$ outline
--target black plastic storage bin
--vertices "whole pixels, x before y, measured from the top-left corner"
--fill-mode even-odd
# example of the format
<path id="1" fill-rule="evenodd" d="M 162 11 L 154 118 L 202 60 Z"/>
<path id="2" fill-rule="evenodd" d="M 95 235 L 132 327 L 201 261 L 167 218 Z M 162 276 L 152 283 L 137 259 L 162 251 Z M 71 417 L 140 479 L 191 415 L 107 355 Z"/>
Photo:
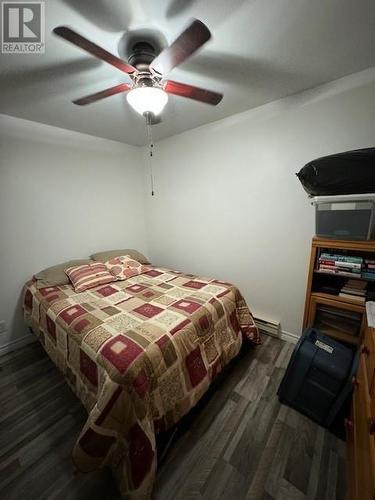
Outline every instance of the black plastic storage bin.
<path id="1" fill-rule="evenodd" d="M 353 350 L 314 329 L 310 328 L 305 331 L 296 345 L 285 374 L 278 390 L 278 395 L 281 402 L 294 408 L 324 426 L 329 427 L 352 391 L 352 377 L 356 374 L 359 357 L 359 350 Z"/>

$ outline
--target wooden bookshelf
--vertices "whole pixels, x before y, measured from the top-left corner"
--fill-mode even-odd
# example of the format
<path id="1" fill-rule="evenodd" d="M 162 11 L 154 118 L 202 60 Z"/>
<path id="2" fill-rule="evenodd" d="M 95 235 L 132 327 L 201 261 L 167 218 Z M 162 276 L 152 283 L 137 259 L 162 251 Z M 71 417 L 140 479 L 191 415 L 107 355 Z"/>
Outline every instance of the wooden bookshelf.
<path id="1" fill-rule="evenodd" d="M 338 240 L 314 237 L 312 241 L 304 311 L 303 327 L 306 328 L 316 325 L 319 308 L 330 308 L 333 310 L 340 310 L 345 313 L 354 313 L 360 323 L 360 327 L 357 335 L 341 332 L 329 327 L 321 328 L 323 332 L 332 337 L 345 342 L 356 345 L 360 343 L 363 335 L 365 322 L 365 304 L 358 300 L 342 297 L 337 294 L 327 292 L 319 290 L 319 280 L 325 280 L 338 290 L 345 281 L 351 279 L 357 279 L 371 283 L 375 286 L 374 280 L 361 277 L 347 276 L 339 274 L 335 274 L 318 270 L 318 261 L 320 253 L 324 251 L 355 256 L 361 256 L 375 260 L 375 241 L 350 241 Z"/>

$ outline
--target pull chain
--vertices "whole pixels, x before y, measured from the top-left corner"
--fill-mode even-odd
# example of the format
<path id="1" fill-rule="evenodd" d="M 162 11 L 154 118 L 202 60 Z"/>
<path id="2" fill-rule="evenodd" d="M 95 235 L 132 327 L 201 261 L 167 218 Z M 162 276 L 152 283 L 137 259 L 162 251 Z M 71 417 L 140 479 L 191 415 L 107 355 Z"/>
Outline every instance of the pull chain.
<path id="1" fill-rule="evenodd" d="M 151 195 L 154 196 L 154 188 L 153 167 L 153 148 L 154 146 L 152 137 L 151 118 L 151 114 L 147 112 L 145 117 L 146 119 L 147 134 L 149 146 L 148 161 L 150 175 L 151 191 Z"/>

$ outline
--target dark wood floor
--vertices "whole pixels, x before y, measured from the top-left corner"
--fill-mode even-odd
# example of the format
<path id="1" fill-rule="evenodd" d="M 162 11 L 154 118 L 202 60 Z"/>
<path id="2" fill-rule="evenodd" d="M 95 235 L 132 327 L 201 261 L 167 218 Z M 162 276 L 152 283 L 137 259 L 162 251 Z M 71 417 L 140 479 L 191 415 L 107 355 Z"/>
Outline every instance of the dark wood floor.
<path id="1" fill-rule="evenodd" d="M 293 348 L 290 344 L 265 336 L 265 342 L 260 348 L 243 353 L 224 375 L 223 379 L 185 421 L 166 457 L 159 468 L 155 491 L 155 500 L 183 499 L 284 500 L 345 500 L 345 444 L 319 426 L 278 402 L 276 392 Z M 85 411 L 37 342 L 18 351 L 0 357 L 0 499 L 5 500 L 89 500 L 114 500 L 120 498 L 109 471 L 76 475 L 69 454 L 86 417 Z"/>

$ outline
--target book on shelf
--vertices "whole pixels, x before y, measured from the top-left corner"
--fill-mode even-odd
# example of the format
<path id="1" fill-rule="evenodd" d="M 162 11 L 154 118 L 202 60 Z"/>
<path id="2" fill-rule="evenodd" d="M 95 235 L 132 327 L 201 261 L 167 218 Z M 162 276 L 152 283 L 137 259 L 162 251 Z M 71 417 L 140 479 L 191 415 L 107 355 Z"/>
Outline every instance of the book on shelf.
<path id="1" fill-rule="evenodd" d="M 366 290 L 367 286 L 367 283 L 364 281 L 358 280 L 354 280 L 350 279 L 346 282 L 345 286 L 353 289 L 364 290 Z"/>
<path id="2" fill-rule="evenodd" d="M 361 296 L 365 297 L 366 293 L 366 291 L 359 290 L 353 289 L 346 287 L 342 287 L 344 288 L 341 288 L 340 292 L 349 294 L 354 295 Z"/>
<path id="3" fill-rule="evenodd" d="M 339 296 L 343 298 L 349 299 L 364 304 L 366 300 L 367 282 L 358 280 L 349 279 L 343 286 L 340 291 Z"/>
<path id="4" fill-rule="evenodd" d="M 369 280 L 375 280 L 375 273 L 363 272 L 361 273 L 361 277 Z"/>
<path id="5" fill-rule="evenodd" d="M 320 266 L 321 265 L 323 265 L 331 267 L 344 268 L 362 269 L 362 264 L 355 262 L 351 262 L 337 261 L 331 260 L 319 259 Z"/>
<path id="6" fill-rule="evenodd" d="M 353 256 L 344 255 L 338 254 L 332 254 L 324 252 L 323 251 L 320 255 L 320 259 L 324 260 L 335 261 L 346 262 L 350 262 L 359 264 L 363 264 L 363 257 Z"/>
<path id="7" fill-rule="evenodd" d="M 335 266 L 339 268 L 348 268 L 361 270 L 362 266 L 362 264 L 350 262 L 347 262 L 335 261 Z"/>
<path id="8" fill-rule="evenodd" d="M 366 297 L 364 296 L 356 295 L 351 293 L 341 292 L 339 294 L 340 297 L 348 299 L 362 303 L 365 303 L 366 299 Z"/>
<path id="9" fill-rule="evenodd" d="M 350 277 L 359 277 L 361 276 L 360 271 L 356 270 L 343 270 L 335 268 L 332 268 L 328 266 L 319 266 L 318 271 L 320 271 L 328 274 L 332 274 Z"/>
<path id="10" fill-rule="evenodd" d="M 336 254 L 330 254 L 322 253 L 318 260 L 318 270 L 335 273 L 346 276 L 351 276 L 360 275 L 363 264 L 363 260 L 362 257 L 348 256 L 344 256 Z"/>
<path id="11" fill-rule="evenodd" d="M 369 280 L 375 280 L 375 260 L 365 259 L 364 264 L 362 270 L 362 277 Z"/>
<path id="12" fill-rule="evenodd" d="M 361 272 L 361 270 L 357 268 L 344 267 L 321 264 L 319 265 L 319 269 L 324 269 L 329 271 L 338 272 L 351 272 L 355 274 L 360 274 Z"/>
<path id="13" fill-rule="evenodd" d="M 361 257 L 345 255 L 322 252 L 319 257 L 318 262 L 318 270 L 339 274 L 345 276 L 353 276 L 360 275 L 362 269 L 363 263 L 363 258 Z"/>
<path id="14" fill-rule="evenodd" d="M 361 295 L 365 296 L 367 287 L 367 282 L 359 280 L 357 280 L 349 279 L 343 286 L 341 289 L 342 292 L 353 293 L 351 294 Z"/>

